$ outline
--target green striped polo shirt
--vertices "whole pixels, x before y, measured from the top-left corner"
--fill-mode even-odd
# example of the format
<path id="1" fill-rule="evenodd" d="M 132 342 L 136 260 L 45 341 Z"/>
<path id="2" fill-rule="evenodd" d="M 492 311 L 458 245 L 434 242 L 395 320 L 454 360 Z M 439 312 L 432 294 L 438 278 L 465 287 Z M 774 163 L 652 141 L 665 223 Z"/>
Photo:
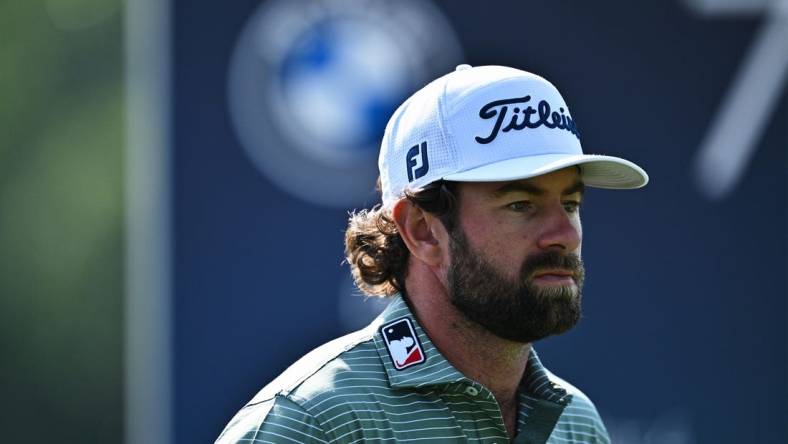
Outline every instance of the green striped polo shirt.
<path id="1" fill-rule="evenodd" d="M 330 342 L 310 352 L 263 389 L 235 415 L 217 440 L 217 444 L 240 443 L 340 443 L 387 442 L 505 443 L 509 442 L 501 411 L 492 393 L 481 384 L 466 377 L 450 364 L 434 346 L 401 296 L 396 296 L 383 313 L 366 328 Z M 532 348 L 520 386 L 516 443 L 609 443 L 610 439 L 596 408 L 581 391 L 546 370 Z M 399 325 L 401 331 L 412 331 L 417 336 L 420 349 L 411 353 L 408 361 L 399 359 L 402 355 L 392 348 L 392 338 L 382 331 L 394 332 L 390 325 Z M 413 347 L 413 338 L 405 340 Z M 408 319 L 409 328 L 401 319 Z"/>

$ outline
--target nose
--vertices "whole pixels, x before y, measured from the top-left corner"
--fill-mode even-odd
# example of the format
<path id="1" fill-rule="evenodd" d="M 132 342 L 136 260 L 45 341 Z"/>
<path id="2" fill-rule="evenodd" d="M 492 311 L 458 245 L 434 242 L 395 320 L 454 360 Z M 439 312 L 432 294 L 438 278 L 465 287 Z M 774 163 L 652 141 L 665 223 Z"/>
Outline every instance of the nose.
<path id="1" fill-rule="evenodd" d="M 578 249 L 582 240 L 582 229 L 579 217 L 574 214 L 566 212 L 562 205 L 558 205 L 546 214 L 542 224 L 542 228 L 538 241 L 538 248 L 545 250 L 554 249 L 566 252 L 572 252 Z"/>

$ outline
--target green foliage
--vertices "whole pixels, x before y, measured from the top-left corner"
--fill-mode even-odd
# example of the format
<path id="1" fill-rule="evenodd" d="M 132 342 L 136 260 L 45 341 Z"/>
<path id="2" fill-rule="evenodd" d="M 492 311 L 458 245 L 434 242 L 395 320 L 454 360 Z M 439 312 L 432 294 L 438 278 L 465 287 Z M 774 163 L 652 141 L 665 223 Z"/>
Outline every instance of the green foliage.
<path id="1" fill-rule="evenodd" d="M 4 442 L 121 442 L 122 432 L 122 334 L 123 274 L 122 218 L 123 98 L 122 10 L 118 1 L 84 0 L 72 2 L 34 0 L 0 3 L 0 122 L 0 326 L 0 384 L 7 401 L 0 415 Z"/>

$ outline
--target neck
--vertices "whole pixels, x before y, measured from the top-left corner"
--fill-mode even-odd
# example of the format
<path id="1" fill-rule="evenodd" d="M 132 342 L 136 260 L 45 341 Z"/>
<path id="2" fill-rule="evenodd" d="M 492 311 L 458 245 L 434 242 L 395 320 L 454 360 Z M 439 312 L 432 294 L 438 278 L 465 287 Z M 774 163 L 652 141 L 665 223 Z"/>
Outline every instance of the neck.
<path id="1" fill-rule="evenodd" d="M 467 377 L 480 383 L 491 391 L 500 405 L 508 431 L 513 436 L 517 405 L 517 390 L 526 367 L 531 345 L 503 339 L 492 334 L 476 323 L 468 319 L 451 304 L 445 287 L 425 270 L 419 270 L 414 267 L 410 270 L 406 283 L 408 290 L 408 299 L 420 323 L 434 344 L 452 365 Z"/>

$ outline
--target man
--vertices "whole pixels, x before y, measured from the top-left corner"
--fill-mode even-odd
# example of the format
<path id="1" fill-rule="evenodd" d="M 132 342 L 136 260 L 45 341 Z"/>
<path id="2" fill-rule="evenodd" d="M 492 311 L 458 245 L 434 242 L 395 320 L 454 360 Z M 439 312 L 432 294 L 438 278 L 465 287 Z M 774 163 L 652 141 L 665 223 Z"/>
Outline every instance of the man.
<path id="1" fill-rule="evenodd" d="M 367 328 L 324 345 L 303 358 L 265 388 L 235 416 L 217 443 L 256 442 L 429 442 L 608 443 L 610 439 L 594 405 L 581 391 L 546 370 L 531 345 L 537 340 L 569 330 L 579 320 L 584 268 L 580 258 L 582 234 L 579 212 L 585 185 L 606 188 L 639 188 L 648 182 L 647 174 L 635 164 L 619 158 L 582 154 L 578 127 L 556 88 L 538 75 L 500 66 L 461 67 L 429 84 L 404 102 L 388 122 L 379 159 L 382 206 L 352 215 L 346 235 L 346 252 L 356 283 L 366 294 L 391 297 L 390 306 Z"/>

